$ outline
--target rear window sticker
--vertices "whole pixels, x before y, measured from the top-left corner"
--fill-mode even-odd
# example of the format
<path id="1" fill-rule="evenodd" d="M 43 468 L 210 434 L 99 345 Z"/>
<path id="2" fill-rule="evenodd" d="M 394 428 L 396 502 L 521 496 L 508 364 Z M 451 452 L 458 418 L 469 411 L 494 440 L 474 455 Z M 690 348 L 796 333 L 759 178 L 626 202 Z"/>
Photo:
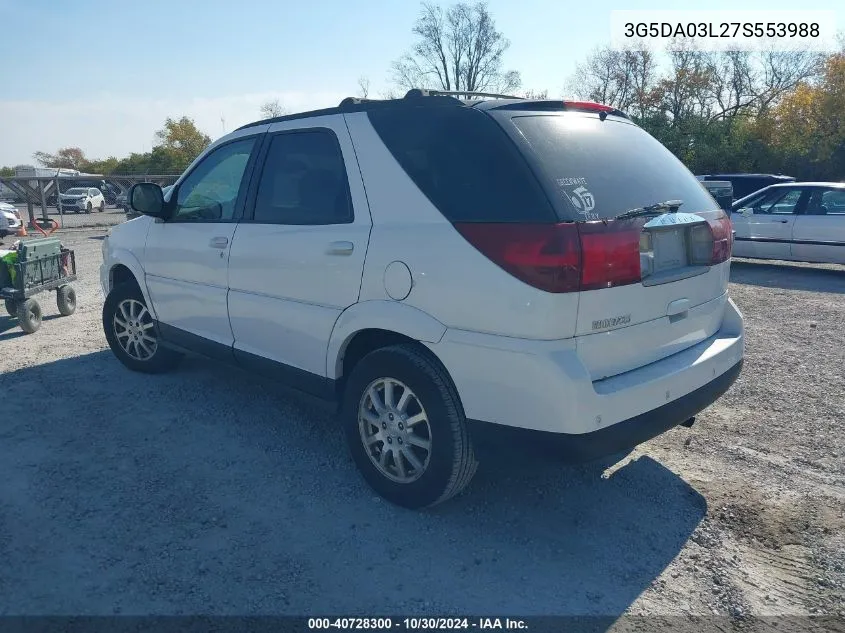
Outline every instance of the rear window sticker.
<path id="1" fill-rule="evenodd" d="M 571 178 L 559 178 L 555 181 L 561 189 L 563 193 L 578 213 L 588 220 L 598 220 L 598 214 L 592 212 L 595 207 L 595 197 L 586 186 L 587 182 L 586 178 L 580 177 L 573 177 Z"/>

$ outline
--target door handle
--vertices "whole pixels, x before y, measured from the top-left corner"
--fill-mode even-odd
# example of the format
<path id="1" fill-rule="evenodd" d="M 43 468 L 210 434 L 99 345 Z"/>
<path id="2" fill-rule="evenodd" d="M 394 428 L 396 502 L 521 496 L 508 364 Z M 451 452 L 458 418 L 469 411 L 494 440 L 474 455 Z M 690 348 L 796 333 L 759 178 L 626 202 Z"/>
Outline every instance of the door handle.
<path id="1" fill-rule="evenodd" d="M 788 220 L 779 220 L 780 223 L 784 223 L 784 224 L 788 223 Z"/>
<path id="2" fill-rule="evenodd" d="M 353 253 L 354 249 L 354 244 L 349 241 L 337 241 L 330 244 L 327 250 L 327 254 L 332 255 L 349 255 Z"/>
<path id="3" fill-rule="evenodd" d="M 228 237 L 215 237 L 210 240 L 209 246 L 213 248 L 217 248 L 221 249 L 225 248 L 228 244 Z"/>

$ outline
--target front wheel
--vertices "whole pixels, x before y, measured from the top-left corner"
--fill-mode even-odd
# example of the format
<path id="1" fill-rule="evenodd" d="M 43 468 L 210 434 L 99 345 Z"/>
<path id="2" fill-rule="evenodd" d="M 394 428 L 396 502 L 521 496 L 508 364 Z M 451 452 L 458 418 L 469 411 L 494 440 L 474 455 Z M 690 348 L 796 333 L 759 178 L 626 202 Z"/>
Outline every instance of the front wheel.
<path id="1" fill-rule="evenodd" d="M 9 315 L 13 317 L 17 317 L 17 311 L 19 302 L 13 299 L 5 299 L 4 301 L 6 310 Z"/>
<path id="2" fill-rule="evenodd" d="M 86 205 L 86 209 L 85 212 L 87 213 L 91 213 L 92 209 L 92 205 L 89 201 Z"/>
<path id="3" fill-rule="evenodd" d="M 118 360 L 131 370 L 146 373 L 163 373 L 175 367 L 182 358 L 180 354 L 161 345 L 153 318 L 146 305 L 139 288 L 133 283 L 117 285 L 108 295 L 104 304 L 102 318 L 105 336 L 110 347 Z"/>
<path id="4" fill-rule="evenodd" d="M 349 447 L 355 462 L 367 483 L 379 494 L 392 503 L 414 509 L 435 505 L 457 495 L 472 479 L 477 466 L 462 407 L 456 390 L 444 368 L 425 350 L 411 344 L 400 344 L 371 352 L 354 367 L 346 385 L 343 408 L 343 422 Z"/>

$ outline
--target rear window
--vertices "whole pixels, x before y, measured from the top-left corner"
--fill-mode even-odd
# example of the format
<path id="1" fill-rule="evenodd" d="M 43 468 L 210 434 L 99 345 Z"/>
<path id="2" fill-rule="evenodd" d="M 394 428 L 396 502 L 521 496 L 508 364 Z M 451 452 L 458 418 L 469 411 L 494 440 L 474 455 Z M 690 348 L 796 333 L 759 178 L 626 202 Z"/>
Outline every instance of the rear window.
<path id="1" fill-rule="evenodd" d="M 642 129 L 634 125 L 596 117 L 574 114 L 549 116 L 537 115 L 512 117 L 512 122 L 533 150 L 540 168 L 558 194 L 563 215 L 570 220 L 589 220 L 608 219 L 630 209 L 670 200 L 683 200 L 681 210 L 687 212 L 713 210 L 719 207 L 696 177 L 666 148 Z"/>
<path id="2" fill-rule="evenodd" d="M 370 111 L 369 118 L 380 137 L 396 160 L 419 188 L 449 221 L 456 222 L 554 222 L 556 215 L 537 179 L 512 141 L 495 121 L 484 113 L 465 107 L 405 107 Z"/>

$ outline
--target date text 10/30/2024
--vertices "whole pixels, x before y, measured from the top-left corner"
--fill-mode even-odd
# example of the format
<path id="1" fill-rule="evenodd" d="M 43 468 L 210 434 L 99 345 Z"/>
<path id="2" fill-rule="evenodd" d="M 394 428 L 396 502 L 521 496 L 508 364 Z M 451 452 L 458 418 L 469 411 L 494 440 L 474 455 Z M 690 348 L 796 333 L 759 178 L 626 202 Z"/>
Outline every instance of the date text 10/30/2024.
<path id="1" fill-rule="evenodd" d="M 412 617 L 399 619 L 387 618 L 308 618 L 308 628 L 312 630 L 329 630 L 333 629 L 356 630 L 388 630 L 392 629 L 413 630 L 528 630 L 528 625 L 524 620 L 507 618 L 439 618 Z"/>

